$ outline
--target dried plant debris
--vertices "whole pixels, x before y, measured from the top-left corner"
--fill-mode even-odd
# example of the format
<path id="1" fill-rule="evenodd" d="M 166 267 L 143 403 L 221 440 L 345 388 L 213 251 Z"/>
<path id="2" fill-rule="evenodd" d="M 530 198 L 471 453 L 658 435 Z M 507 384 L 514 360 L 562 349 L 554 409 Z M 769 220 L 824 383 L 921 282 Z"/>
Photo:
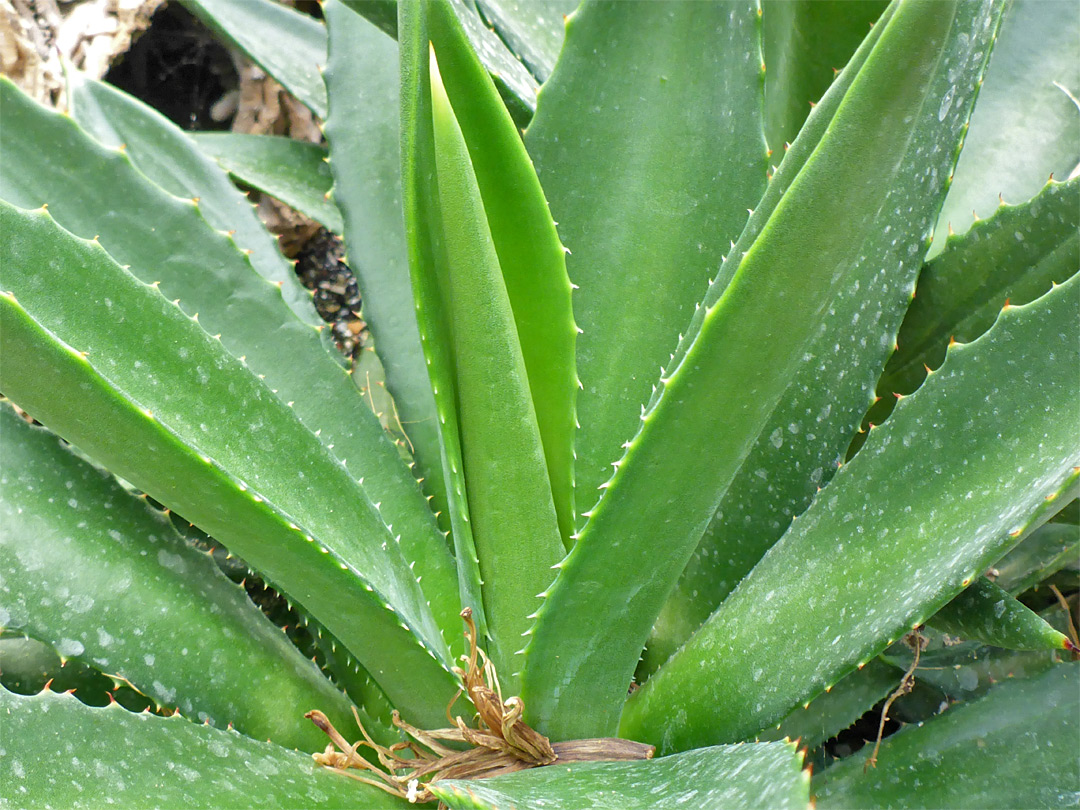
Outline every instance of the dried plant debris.
<path id="1" fill-rule="evenodd" d="M 436 799 L 429 785 L 443 779 L 480 779 L 558 763 L 641 760 L 653 758 L 654 746 L 615 738 L 589 739 L 553 743 L 522 721 L 524 705 L 518 696 L 504 700 L 494 665 L 478 647 L 476 628 L 469 608 L 461 612 L 471 652 L 462 658 L 468 669 L 453 668 L 464 685 L 447 707 L 447 717 L 454 727 L 435 730 L 423 730 L 406 723 L 395 710 L 392 723 L 406 734 L 406 739 L 387 748 L 374 742 L 356 716 L 363 739 L 350 745 L 319 710 L 305 714 L 332 740 L 325 751 L 312 756 L 319 764 L 413 802 L 427 802 Z M 468 726 L 463 718 L 450 713 L 461 693 L 466 691 L 476 709 L 475 727 Z M 370 749 L 378 765 L 359 755 L 359 749 Z M 443 743 L 466 744 L 465 749 L 451 747 Z"/>
<path id="2" fill-rule="evenodd" d="M 151 16 L 165 0 L 13 0 L 0 0 L 0 70 L 35 99 L 48 105 L 56 104 L 62 91 L 63 79 L 61 64 L 65 60 L 95 78 L 102 78 L 116 58 L 128 51 L 134 39 L 149 26 Z"/>

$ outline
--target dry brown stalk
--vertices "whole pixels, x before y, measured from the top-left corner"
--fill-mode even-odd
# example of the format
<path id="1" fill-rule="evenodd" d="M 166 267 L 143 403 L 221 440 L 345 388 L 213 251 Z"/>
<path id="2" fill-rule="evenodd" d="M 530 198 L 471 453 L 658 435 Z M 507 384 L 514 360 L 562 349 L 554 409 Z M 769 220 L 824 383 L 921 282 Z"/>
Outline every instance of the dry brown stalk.
<path id="1" fill-rule="evenodd" d="M 454 726 L 445 729 L 423 730 L 406 723 L 395 710 L 392 716 L 394 725 L 405 733 L 408 739 L 388 747 L 375 743 L 353 711 L 363 739 L 350 744 L 319 710 L 305 714 L 332 740 L 324 752 L 313 754 L 315 762 L 412 802 L 427 802 L 436 798 L 428 786 L 442 779 L 479 779 L 557 763 L 640 760 L 653 757 L 654 746 L 615 738 L 588 739 L 551 743 L 549 739 L 528 726 L 522 719 L 524 704 L 518 696 L 504 701 L 495 667 L 478 646 L 476 628 L 469 608 L 462 611 L 471 652 L 462 658 L 468 668 L 453 667 L 464 686 L 447 705 L 447 718 Z M 451 709 L 462 692 L 466 690 L 476 709 L 476 727 L 471 727 L 459 716 L 451 716 Z M 379 766 L 359 755 L 361 747 L 373 751 Z M 442 743 L 463 743 L 471 747 L 460 751 Z"/>

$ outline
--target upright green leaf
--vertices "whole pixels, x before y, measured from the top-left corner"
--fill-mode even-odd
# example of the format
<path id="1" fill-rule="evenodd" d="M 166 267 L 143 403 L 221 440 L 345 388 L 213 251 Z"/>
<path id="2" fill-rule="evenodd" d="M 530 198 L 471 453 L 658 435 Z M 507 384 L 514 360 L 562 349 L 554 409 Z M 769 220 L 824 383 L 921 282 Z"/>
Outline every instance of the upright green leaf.
<path id="1" fill-rule="evenodd" d="M 327 94 L 320 73 L 326 59 L 326 31 L 324 25 L 310 16 L 273 0 L 181 0 L 184 6 L 213 30 L 240 49 L 320 118 L 326 118 Z"/>
<path id="2" fill-rule="evenodd" d="M 544 452 L 553 500 L 565 543 L 574 531 L 573 496 L 573 438 L 576 385 L 574 350 L 576 332 L 571 305 L 571 287 L 565 267 L 565 254 L 533 166 L 513 123 L 447 2 L 430 4 L 430 36 L 439 61 L 439 71 L 467 147 L 513 317 Z"/>
<path id="3" fill-rule="evenodd" d="M 636 431 L 640 409 L 728 247 L 766 187 L 766 157 L 762 129 L 762 79 L 758 15 L 754 2 L 739 3 L 587 2 L 568 22 L 565 46 L 557 68 L 539 95 L 537 113 L 525 136 L 563 242 L 571 252 L 566 264 L 575 286 L 574 313 L 582 332 L 577 338 L 577 373 L 583 386 L 578 398 L 579 429 L 575 438 L 577 507 L 589 512 L 625 443 Z"/>
<path id="4" fill-rule="evenodd" d="M 441 250 L 435 273 L 449 322 L 465 480 L 471 521 L 483 584 L 482 592 L 491 643 L 488 651 L 502 673 L 508 692 L 516 692 L 514 656 L 539 600 L 536 595 L 550 582 L 551 566 L 561 558 L 563 550 L 531 392 L 509 298 L 466 143 L 433 61 L 431 86 L 435 168 L 440 219 L 428 225 L 440 228 Z"/>
<path id="5" fill-rule="evenodd" d="M 316 766 L 308 755 L 246 737 L 237 732 L 198 724 L 178 715 L 164 718 L 145 713 L 134 714 L 115 704 L 101 709 L 87 706 L 71 695 L 46 692 L 25 698 L 0 689 L 0 715 L 4 729 L 4 756 L 0 758 L 0 781 L 5 785 L 5 800 L 21 808 L 98 808 L 108 801 L 122 807 L 249 808 L 283 807 L 356 808 L 359 803 L 372 810 L 410 807 L 405 801 Z"/>
<path id="6" fill-rule="evenodd" d="M 453 810 L 500 810 L 504 808 L 552 808 L 558 810 L 674 810 L 688 806 L 734 810 L 768 807 L 777 810 L 804 810 L 808 805 L 809 772 L 801 769 L 801 758 L 790 743 L 777 742 L 706 748 L 659 759 L 629 762 L 594 762 L 537 768 L 495 778 L 469 781 L 442 780 L 431 785 L 432 791 Z"/>
<path id="7" fill-rule="evenodd" d="M 580 0 L 476 0 L 477 7 L 507 45 L 524 63 L 539 83 L 544 83 L 550 75 L 560 53 L 564 36 L 564 19 L 580 5 Z"/>
<path id="8" fill-rule="evenodd" d="M 1000 4 L 912 2 L 897 8 L 844 98 L 820 143 L 777 205 L 718 300 L 707 308 L 699 330 L 678 365 L 670 365 L 660 381 L 661 391 L 640 417 L 639 428 L 542 607 L 527 657 L 523 696 L 534 721 L 556 737 L 608 733 L 615 726 L 638 655 L 663 603 L 736 476 L 769 476 L 769 467 L 746 466 L 758 454 L 781 450 L 785 436 L 801 430 L 809 442 L 829 413 L 804 408 L 777 426 L 771 422 L 806 395 L 806 382 L 820 386 L 821 367 L 846 375 L 846 364 L 858 369 L 840 388 L 850 400 L 846 417 L 854 425 L 868 402 L 877 369 L 858 363 L 864 355 L 884 357 L 891 338 L 887 321 L 899 321 L 956 146 L 995 29 Z M 868 322 L 868 334 L 855 330 L 840 313 Z M 813 468 L 802 468 L 801 487 L 812 481 Z M 862 136 L 869 127 L 880 134 L 871 142 Z M 581 621 L 588 614 L 604 617 L 600 622 Z M 783 528 L 764 523 L 766 533 Z"/>
<path id="9" fill-rule="evenodd" d="M 1075 490 L 1080 476 L 1080 426 L 1057 408 L 1080 383 L 1080 279 L 1075 277 L 1030 305 L 1006 309 L 993 329 L 973 343 L 953 347 L 944 366 L 913 395 L 901 402 L 891 419 L 872 433 L 864 448 L 836 477 L 690 641 L 629 699 L 620 730 L 626 737 L 652 740 L 666 750 L 743 737 L 779 719 L 795 705 L 813 697 L 911 628 L 923 623 L 1012 545 L 1028 526 L 1038 525 L 1053 499 Z M 682 708 L 690 702 L 703 708 L 690 717 Z"/>
<path id="10" fill-rule="evenodd" d="M 1007 203 L 1018 204 L 1036 195 L 1052 173 L 1062 181 L 1080 164 L 1080 111 L 1075 100 L 1080 94 L 1080 14 L 1071 0 L 1016 0 L 1003 21 L 1000 42 L 995 48 L 955 175 L 955 179 L 935 231 L 944 234 L 950 226 L 959 233 L 967 230 L 976 218 L 992 215 L 1002 195 Z M 930 254 L 935 255 L 945 244 L 940 240 Z"/>
<path id="11" fill-rule="evenodd" d="M 401 183 L 409 267 L 420 338 L 436 408 L 443 469 L 462 605 L 471 608 L 480 636 L 487 636 L 487 622 L 481 591 L 481 574 L 473 533 L 462 458 L 461 429 L 457 414 L 457 394 L 449 314 L 436 272 L 436 264 L 441 258 L 440 214 L 435 165 L 427 18 L 420 1 L 401 5 L 399 34 L 401 79 Z"/>
<path id="12" fill-rule="evenodd" d="M 368 324 L 398 416 L 434 510 L 441 513 L 447 509 L 447 480 L 443 473 L 437 413 L 421 345 L 410 280 L 402 208 L 399 93 L 400 71 L 399 49 L 395 41 L 337 0 L 328 0 L 323 7 L 330 35 L 328 64 L 325 78 L 332 102 L 324 131 L 333 154 L 330 165 L 335 183 L 333 194 L 344 218 L 347 259 L 355 272 L 361 293 L 363 316 Z"/>
<path id="13" fill-rule="evenodd" d="M 762 5 L 765 76 L 765 132 L 774 165 L 779 165 L 786 144 L 793 143 L 807 116 L 834 79 L 834 72 L 843 68 L 888 4 L 885 0 L 763 0 Z"/>
<path id="14" fill-rule="evenodd" d="M 343 230 L 340 210 L 330 199 L 331 176 L 325 147 L 284 137 L 214 132 L 194 132 L 189 134 L 201 151 L 213 158 L 235 179 L 274 197 L 318 222 L 335 234 L 341 234 Z"/>
<path id="15" fill-rule="evenodd" d="M 374 414 L 343 368 L 326 351 L 315 328 L 301 322 L 283 305 L 280 291 L 257 275 L 229 236 L 210 228 L 195 204 L 169 196 L 139 173 L 122 152 L 104 149 L 79 130 L 70 119 L 46 110 L 0 79 L 0 99 L 4 104 L 5 125 L 0 131 L 0 146 L 7 158 L 0 167 L 0 197 L 24 209 L 48 204 L 50 213 L 65 228 L 84 238 L 97 237 L 110 255 L 143 282 L 159 284 L 161 291 L 212 334 L 221 334 L 222 346 L 264 380 L 272 393 L 295 413 L 326 449 L 348 466 L 384 519 L 402 539 L 404 552 L 421 577 L 443 633 L 456 640 L 461 637 L 453 560 L 419 488 Z M 153 163 L 161 149 L 158 142 L 177 143 L 191 154 L 199 154 L 187 138 L 156 114 L 131 119 L 147 125 L 140 147 L 144 164 Z M 117 100 L 116 112 L 133 111 L 125 97 Z M 206 167 L 228 185 L 223 173 L 211 163 Z"/>
<path id="16" fill-rule="evenodd" d="M 255 567 L 278 589 L 301 603 L 352 651 L 404 713 L 427 725 L 440 722 L 456 682 L 446 668 L 448 652 L 422 592 L 395 539 L 351 472 L 243 362 L 230 356 L 219 342 L 153 286 L 140 282 L 113 261 L 97 243 L 79 239 L 60 229 L 45 211 L 25 212 L 0 203 L 0 218 L 6 238 L 0 260 L 0 338 L 5 346 L 0 389 L 29 413 L 103 465 L 196 524 Z"/>
<path id="17" fill-rule="evenodd" d="M 246 196 L 238 190 L 212 161 L 193 147 L 183 131 L 154 109 L 109 85 L 72 72 L 68 78 L 72 115 L 78 125 L 105 146 L 124 151 L 138 170 L 171 195 L 184 199 L 198 199 L 200 213 L 212 227 L 229 233 L 237 244 L 248 253 L 251 265 L 260 275 L 278 285 L 285 300 L 299 319 L 313 325 L 322 324 L 307 292 L 296 277 L 291 264 L 281 254 L 274 239 L 259 220 Z M 38 157 L 24 167 L 12 167 L 11 176 L 26 172 L 29 176 L 45 159 L 59 164 L 52 171 L 72 170 L 68 161 L 87 158 L 77 150 L 65 159 L 58 152 Z M 19 118 L 33 118 L 35 130 L 45 127 L 45 116 L 20 109 Z M 9 133 L 5 147 L 11 149 L 19 133 Z M 8 107 L 16 106 L 6 87 Z M 46 185 L 37 194 L 53 196 Z M 26 134 L 22 137 L 33 147 L 39 146 Z M 44 199 L 55 206 L 60 200 Z M 51 129 L 56 132 L 60 127 L 54 123 Z"/>
<path id="18" fill-rule="evenodd" d="M 229 724 L 251 737 L 314 750 L 325 744 L 322 733 L 302 717 L 305 710 L 320 708 L 347 728 L 353 725 L 347 700 L 248 599 L 243 589 L 227 580 L 210 557 L 187 545 L 176 533 L 167 517 L 67 450 L 46 430 L 29 426 L 8 406 L 0 406 L 0 451 L 5 463 L 0 479 L 0 515 L 4 528 L 0 544 L 0 610 L 5 628 L 20 630 L 48 642 L 64 655 L 125 679 L 157 703 L 222 728 Z"/>
<path id="19" fill-rule="evenodd" d="M 985 577 L 978 577 L 972 584 L 935 614 L 930 623 L 938 629 L 961 638 L 1008 649 L 1025 650 L 1064 649 L 1072 646 L 1067 637 L 1050 626 L 1033 611 Z"/>
<path id="20" fill-rule="evenodd" d="M 862 751 L 817 774 L 812 785 L 818 808 L 884 807 L 897 808 L 943 807 L 978 810 L 989 807 L 1061 807 L 1073 803 L 1080 790 L 1080 773 L 1076 760 L 1076 742 L 1080 732 L 1080 663 L 1056 666 L 1037 678 L 1001 683 L 980 700 L 953 708 L 925 724 L 909 727 L 883 741 L 875 767 L 863 771 L 868 751 Z"/>

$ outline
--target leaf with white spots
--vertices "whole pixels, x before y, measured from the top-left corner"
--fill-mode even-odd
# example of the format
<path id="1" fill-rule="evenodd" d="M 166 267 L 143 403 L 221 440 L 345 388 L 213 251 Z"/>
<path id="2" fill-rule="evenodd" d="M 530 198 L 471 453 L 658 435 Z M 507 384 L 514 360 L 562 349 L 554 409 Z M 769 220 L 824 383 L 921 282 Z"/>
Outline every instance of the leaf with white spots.
<path id="1" fill-rule="evenodd" d="M 19 696 L 0 688 L 0 723 L 5 731 L 0 746 L 0 781 L 5 787 L 0 804 L 31 810 L 62 807 L 74 810 L 95 810 L 102 807 L 233 808 L 368 808 L 375 810 L 411 807 L 405 801 L 316 766 L 308 754 L 193 722 L 179 715 L 164 718 L 147 713 L 134 714 L 115 704 L 102 708 L 87 707 L 72 695 L 46 692 L 33 696 Z"/>
<path id="2" fill-rule="evenodd" d="M 1080 478 L 1080 424 L 1058 409 L 1080 386 L 1080 277 L 1075 277 L 1029 305 L 1005 309 L 994 328 L 973 343 L 952 347 L 944 365 L 912 396 L 901 401 L 889 422 L 874 430 L 860 453 L 848 463 L 697 633 L 627 703 L 620 732 L 670 750 L 744 737 L 779 719 L 799 703 L 811 699 L 913 627 L 926 621 L 1064 500 L 1073 496 Z"/>
<path id="3" fill-rule="evenodd" d="M 59 228 L 46 211 L 25 212 L 0 202 L 0 220 L 6 237 L 0 257 L 0 333 L 5 346 L 0 388 L 14 402 L 108 469 L 199 526 L 259 571 L 274 586 L 305 607 L 349 648 L 401 709 L 421 723 L 445 722 L 444 707 L 455 690 L 455 679 L 447 669 L 449 655 L 426 599 L 396 540 L 351 473 L 250 370 L 152 285 L 144 284 L 114 262 L 97 243 L 80 239 Z"/>
<path id="4" fill-rule="evenodd" d="M 733 810 L 753 810 L 766 807 L 772 810 L 808 810 L 809 772 L 801 769 L 801 757 L 790 742 L 773 742 L 711 747 L 658 759 L 630 762 L 596 762 L 540 767 L 504 776 L 472 781 L 450 780 L 433 782 L 430 789 L 452 810 L 581 810 L 675 810 L 688 807 Z"/>
<path id="5" fill-rule="evenodd" d="M 0 571 L 0 610 L 5 626 L 53 644 L 62 654 L 124 679 L 158 704 L 222 728 L 230 724 L 255 739 L 271 739 L 282 746 L 315 749 L 324 744 L 324 735 L 303 717 L 304 710 L 319 708 L 347 728 L 352 724 L 349 703 L 250 601 L 242 588 L 228 581 L 210 557 L 179 538 L 167 516 L 123 489 L 113 478 L 78 458 L 43 428 L 30 426 L 7 405 L 0 406 L 0 453 L 6 462 L 0 477 Z"/>
<path id="6" fill-rule="evenodd" d="M 538 726 L 559 738 L 611 733 L 617 724 L 632 673 L 658 613 L 719 508 L 723 521 L 738 507 L 747 516 L 727 531 L 715 559 L 721 571 L 730 556 L 725 549 L 751 542 L 758 556 L 784 531 L 787 520 L 814 497 L 816 468 L 834 464 L 864 410 L 906 306 L 1002 6 L 1000 2 L 962 3 L 913 2 L 897 6 L 838 106 L 823 136 L 769 216 L 744 255 L 726 260 L 739 266 L 714 303 L 706 303 L 699 330 L 676 364 L 669 366 L 619 465 L 548 593 L 527 651 L 522 698 Z M 700 623 L 718 603 L 688 591 Z M 937 100 L 949 90 L 957 94 L 952 114 L 939 118 Z M 756 557 L 743 552 L 732 581 L 751 568 Z M 777 722 L 795 700 L 764 722 Z"/>
<path id="7" fill-rule="evenodd" d="M 123 152 L 102 147 L 67 118 L 41 107 L 5 80 L 0 80 L 6 125 L 0 131 L 0 146 L 7 158 L 0 167 L 0 198 L 23 209 L 46 205 L 59 225 L 78 237 L 97 238 L 109 255 L 145 284 L 154 284 L 211 335 L 220 335 L 220 346 L 243 364 L 249 375 L 262 379 L 267 390 L 298 417 L 323 448 L 345 466 L 371 502 L 380 504 L 380 516 L 402 539 L 402 550 L 424 581 L 442 635 L 459 639 L 460 625 L 454 562 L 418 485 L 367 402 L 337 358 L 326 352 L 317 329 L 291 313 L 277 287 L 258 275 L 228 234 L 215 230 L 202 218 L 200 205 L 178 198 L 147 180 Z M 89 119 L 127 133 L 130 152 L 171 179 L 173 190 L 193 187 L 198 194 L 218 195 L 212 176 L 232 189 L 227 177 L 176 127 L 157 113 L 105 85 L 89 84 L 75 94 Z M 258 439 L 264 424 L 254 413 L 237 432 Z M 201 385 L 214 369 L 204 364 L 192 383 Z M 131 370 L 144 375 L 150 365 L 134 357 Z M 99 304 L 108 311 L 112 296 L 102 291 Z M 174 350 L 181 361 L 190 350 L 181 343 Z M 292 268 L 285 267 L 293 284 L 297 283 Z M 306 291 L 302 305 L 312 309 Z M 201 420 L 209 428 L 214 418 Z M 166 151 L 170 161 L 158 159 Z"/>

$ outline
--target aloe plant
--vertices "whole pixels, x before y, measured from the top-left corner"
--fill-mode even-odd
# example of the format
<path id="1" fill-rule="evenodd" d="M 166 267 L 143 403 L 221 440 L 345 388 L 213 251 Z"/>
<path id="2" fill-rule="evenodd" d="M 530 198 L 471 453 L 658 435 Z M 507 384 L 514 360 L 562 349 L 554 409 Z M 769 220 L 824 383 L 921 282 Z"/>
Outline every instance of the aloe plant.
<path id="1" fill-rule="evenodd" d="M 184 133 L 130 95 L 71 72 L 65 113 L 42 108 L 1 77 L 0 284 L 0 483 L 0 639 L 5 677 L 1 773 L 11 806 L 405 806 L 419 799 L 453 807 L 808 807 L 1065 806 L 1079 793 L 1080 676 L 1069 614 L 1042 596 L 1077 564 L 1076 496 L 1080 493 L 1080 212 L 1077 15 L 1066 2 L 942 1 L 634 3 L 485 0 L 324 0 L 322 22 L 266 0 L 186 0 L 188 6 L 325 119 L 325 147 L 257 137 Z M 304 289 L 229 176 L 281 198 L 343 236 L 372 340 L 355 365 L 339 358 Z M 824 744 L 888 698 L 885 709 L 913 724 L 846 759 Z M 258 577 L 286 600 L 272 622 L 234 581 Z M 1043 98 L 1039 121 L 1012 112 Z"/>

